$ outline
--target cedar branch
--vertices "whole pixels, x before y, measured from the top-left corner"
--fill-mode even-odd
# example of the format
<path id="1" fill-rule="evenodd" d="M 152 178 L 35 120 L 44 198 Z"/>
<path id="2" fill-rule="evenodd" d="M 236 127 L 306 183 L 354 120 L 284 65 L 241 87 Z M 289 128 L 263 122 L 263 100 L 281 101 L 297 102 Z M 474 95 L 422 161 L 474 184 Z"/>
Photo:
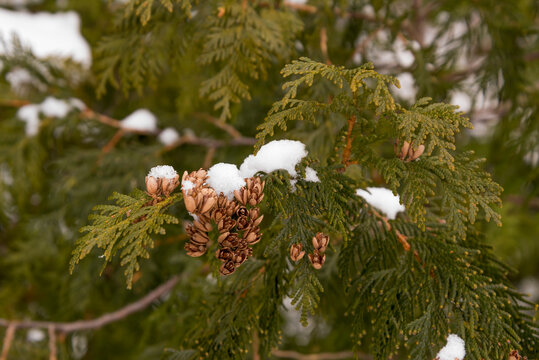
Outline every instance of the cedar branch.
<path id="1" fill-rule="evenodd" d="M 173 277 L 150 292 L 142 298 L 116 311 L 105 314 L 95 319 L 89 320 L 81 320 L 70 322 L 30 321 L 32 320 L 18 321 L 12 321 L 5 319 L 0 319 L 0 326 L 7 327 L 9 332 L 21 328 L 44 328 L 48 329 L 52 326 L 57 332 L 64 333 L 70 333 L 76 331 L 98 329 L 110 323 L 121 320 L 132 314 L 140 311 L 146 308 L 153 302 L 163 295 L 169 292 L 179 282 L 179 276 L 173 276 Z M 6 346 L 6 339 L 4 339 L 4 349 Z M 0 358 L 0 360 L 5 360 L 4 358 Z"/>

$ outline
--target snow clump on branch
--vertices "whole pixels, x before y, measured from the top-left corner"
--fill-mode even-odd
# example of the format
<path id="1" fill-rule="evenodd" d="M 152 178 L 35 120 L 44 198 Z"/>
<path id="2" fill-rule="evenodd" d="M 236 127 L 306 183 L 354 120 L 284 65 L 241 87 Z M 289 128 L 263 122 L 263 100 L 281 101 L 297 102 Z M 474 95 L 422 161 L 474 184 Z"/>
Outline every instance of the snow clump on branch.
<path id="1" fill-rule="evenodd" d="M 466 353 L 465 348 L 465 344 L 464 340 L 457 335 L 451 333 L 447 338 L 447 343 L 439 352 L 436 357 L 437 360 L 463 360 Z"/>
<path id="2" fill-rule="evenodd" d="M 400 197 L 393 194 L 391 190 L 385 188 L 379 187 L 369 187 L 365 190 L 361 189 L 356 189 L 356 195 L 357 195 L 363 198 L 373 207 L 379 210 L 385 214 L 389 220 L 395 220 L 397 213 L 405 211 L 404 205 L 400 204 Z"/>

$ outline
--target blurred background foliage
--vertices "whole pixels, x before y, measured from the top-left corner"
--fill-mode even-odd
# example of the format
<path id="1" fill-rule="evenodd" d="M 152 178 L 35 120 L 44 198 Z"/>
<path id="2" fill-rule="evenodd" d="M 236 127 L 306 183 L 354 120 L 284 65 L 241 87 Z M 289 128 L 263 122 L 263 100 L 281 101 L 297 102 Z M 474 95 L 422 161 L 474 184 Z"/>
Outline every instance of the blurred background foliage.
<path id="1" fill-rule="evenodd" d="M 37 1 L 2 0 L 2 9 L 35 12 L 77 12 L 81 22 L 80 31 L 92 49 L 93 59 L 90 69 L 67 59 L 36 57 L 23 45 L 0 55 L 0 318 L 64 321 L 93 318 L 136 300 L 174 274 L 183 274 L 173 299 L 152 304 L 151 308 L 97 331 L 76 333 L 59 338 L 61 359 L 158 359 L 166 346 L 175 346 L 189 329 L 177 326 L 179 311 L 183 318 L 197 318 L 191 303 L 202 301 L 213 280 L 189 281 L 189 275 L 203 280 L 210 272 L 201 262 L 188 261 L 183 249 L 185 236 L 181 227 L 172 225 L 144 265 L 131 291 L 126 290 L 122 272 L 117 263 L 109 266 L 99 278 L 100 261 L 83 261 L 72 276 L 68 274 L 68 261 L 80 228 L 94 204 L 103 203 L 113 191 L 127 193 L 135 187 L 143 188 L 146 171 L 156 164 L 169 164 L 182 172 L 222 161 L 237 163 L 252 151 L 252 146 L 221 146 L 214 152 L 196 144 L 166 147 L 153 134 L 126 134 L 109 152 L 102 152 L 118 130 L 72 111 L 63 119 L 42 119 L 39 135 L 28 137 L 16 113 L 22 102 L 39 103 L 47 96 L 80 98 L 92 111 L 120 120 L 139 108 L 148 108 L 157 116 L 159 128 L 173 127 L 180 136 L 231 140 L 218 118 L 235 128 L 243 137 L 252 138 L 273 102 L 282 96 L 280 69 L 288 62 L 301 56 L 351 67 L 370 61 L 382 73 L 398 75 L 403 87 L 394 94 L 406 103 L 425 96 L 460 105 L 476 127 L 458 137 L 460 149 L 472 149 L 487 159 L 486 168 L 504 188 L 503 227 L 483 223 L 489 240 L 502 261 L 516 270 L 509 278 L 535 302 L 539 297 L 539 3 L 533 0 L 459 0 L 310 0 L 306 3 L 274 0 L 248 2 L 253 14 L 251 32 L 232 42 L 231 54 L 251 58 L 257 77 L 234 64 L 229 55 L 218 61 L 211 54 L 211 33 L 223 33 L 229 25 L 219 14 L 242 6 L 240 1 L 223 0 L 173 1 L 172 13 L 160 1 L 154 1 L 149 18 L 136 9 L 148 0 L 110 1 L 51 0 Z M 283 348 L 307 352 L 348 350 L 351 346 L 343 310 L 332 306 L 342 290 L 328 278 L 328 286 L 319 308 L 322 315 L 304 329 L 290 315 L 280 314 L 289 321 L 283 334 Z M 301 122 L 293 124 L 288 135 L 305 142 L 312 156 L 326 162 L 342 125 L 329 120 L 320 128 Z M 46 341 L 28 341 L 25 331 L 18 331 L 9 359 L 47 359 Z M 228 65 L 237 73 L 246 93 L 229 88 L 214 96 L 223 85 L 213 78 Z M 40 81 L 15 85 L 8 80 L 10 71 L 23 68 Z M 256 54 L 242 53 L 241 41 L 268 49 Z M 214 105 L 224 98 L 229 100 L 230 116 Z M 181 219 L 189 219 L 183 207 L 174 210 Z M 207 93 L 198 90 L 210 81 Z"/>

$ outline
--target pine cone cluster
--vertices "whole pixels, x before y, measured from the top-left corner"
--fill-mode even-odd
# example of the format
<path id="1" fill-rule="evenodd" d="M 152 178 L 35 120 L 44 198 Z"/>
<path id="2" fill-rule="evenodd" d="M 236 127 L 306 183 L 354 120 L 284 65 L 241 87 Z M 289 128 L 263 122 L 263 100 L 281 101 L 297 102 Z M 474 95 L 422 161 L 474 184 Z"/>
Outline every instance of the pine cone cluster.
<path id="1" fill-rule="evenodd" d="M 321 232 L 318 232 L 315 237 L 312 238 L 312 242 L 314 249 L 313 253 L 307 255 L 313 267 L 318 270 L 323 266 L 326 257 L 324 253 L 329 243 L 329 237 Z M 296 262 L 300 260 L 304 257 L 305 253 L 302 244 L 298 243 L 299 244 L 293 244 L 290 249 L 290 258 Z"/>
<path id="2" fill-rule="evenodd" d="M 219 247 L 216 253 L 216 257 L 223 262 L 219 270 L 222 275 L 229 275 L 252 255 L 252 246 L 260 241 L 261 235 L 259 225 L 263 218 L 257 205 L 263 200 L 264 182 L 256 177 L 246 179 L 246 186 L 234 192 L 234 199 L 230 200 L 222 194 L 218 194 L 206 184 L 207 172 L 202 169 L 189 173 L 185 172 L 182 178 L 182 188 L 186 208 L 196 219 L 193 223 L 187 226 L 186 231 L 191 240 L 184 245 L 189 256 L 197 257 L 206 253 L 210 238 L 208 234 L 216 224 L 219 235 L 217 239 Z"/>
<path id="3" fill-rule="evenodd" d="M 410 143 L 404 140 L 402 147 L 399 148 L 399 140 L 396 140 L 394 147 L 395 154 L 402 160 L 408 162 L 418 159 L 424 152 L 425 148 L 424 144 L 419 145 L 415 151 L 413 148 L 413 141 Z"/>
<path id="4" fill-rule="evenodd" d="M 308 255 L 310 261 L 313 267 L 318 270 L 322 267 L 325 261 L 326 256 L 324 253 L 329 243 L 329 236 L 326 235 L 320 232 L 318 232 L 315 237 L 312 238 L 312 242 L 314 249 L 313 254 Z"/>

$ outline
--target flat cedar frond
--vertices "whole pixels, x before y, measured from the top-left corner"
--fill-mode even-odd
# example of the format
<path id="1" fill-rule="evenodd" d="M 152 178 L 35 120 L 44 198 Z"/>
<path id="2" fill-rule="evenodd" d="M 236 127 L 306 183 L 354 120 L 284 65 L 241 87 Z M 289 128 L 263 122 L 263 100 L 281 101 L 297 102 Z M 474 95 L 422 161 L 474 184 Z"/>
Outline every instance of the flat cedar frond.
<path id="1" fill-rule="evenodd" d="M 216 74 L 202 82 L 200 89 L 200 94 L 215 102 L 214 109 L 220 111 L 220 119 L 225 120 L 231 116 L 231 103 L 238 103 L 243 99 L 250 99 L 249 87 L 246 82 L 250 79 L 261 80 L 265 78 L 270 64 L 277 59 L 286 59 L 289 53 L 289 46 L 295 33 L 301 29 L 301 25 L 291 13 L 269 9 L 256 11 L 250 3 L 241 4 L 233 3 L 223 7 L 223 16 L 209 16 L 205 24 L 208 30 L 207 34 L 203 39 L 203 49 L 199 59 L 202 64 L 210 65 L 216 63 L 219 70 Z"/>
<path id="2" fill-rule="evenodd" d="M 430 98 L 422 98 L 409 110 L 402 109 L 396 116 L 396 120 L 398 124 L 398 138 L 411 143 L 414 149 L 422 143 L 425 147 L 425 154 L 430 155 L 434 150 L 438 150 L 438 156 L 451 167 L 454 160 L 450 152 L 451 150 L 455 150 L 455 135 L 459 133 L 462 128 L 471 128 L 472 126 L 469 120 L 460 112 L 455 112 L 458 107 L 454 105 L 439 103 L 429 104 Z"/>
<path id="3" fill-rule="evenodd" d="M 104 250 L 105 264 L 112 261 L 119 251 L 120 265 L 125 267 L 124 273 L 126 277 L 127 287 L 131 288 L 134 273 L 140 269 L 139 258 L 149 258 L 149 249 L 153 248 L 154 242 L 149 234 L 164 234 L 163 224 L 179 223 L 176 218 L 164 212 L 170 205 L 180 200 L 181 195 L 174 195 L 153 205 L 149 203 L 150 199 L 145 193 L 136 189 L 131 195 L 115 193 L 109 198 L 115 201 L 116 205 L 100 205 L 93 207 L 95 212 L 88 217 L 92 224 L 82 228 L 81 232 L 87 233 L 79 239 L 73 252 L 70 264 L 70 271 L 73 272 L 75 265 L 92 251 L 96 247 Z"/>
<path id="4" fill-rule="evenodd" d="M 315 310 L 320 299 L 319 293 L 323 292 L 324 290 L 321 283 L 316 274 L 316 270 L 313 269 L 308 262 L 308 260 L 304 259 L 301 264 L 296 269 L 297 274 L 293 274 L 294 282 L 292 286 L 291 293 L 292 300 L 291 305 L 295 305 L 296 310 L 301 312 L 300 321 L 304 326 L 307 326 L 309 315 L 315 314 Z"/>
<path id="5" fill-rule="evenodd" d="M 168 12 L 173 12 L 175 6 L 177 7 L 187 14 L 191 11 L 192 1 L 188 0 L 131 0 L 126 4 L 125 11 L 125 16 L 128 17 L 133 15 L 133 14 L 139 17 L 141 23 L 144 27 L 148 22 L 152 15 L 152 11 L 154 7 L 163 6 Z"/>
<path id="6" fill-rule="evenodd" d="M 256 149 L 262 146 L 267 136 L 272 136 L 276 125 L 286 131 L 286 122 L 294 120 L 304 120 L 315 121 L 315 115 L 333 113 L 342 115 L 347 118 L 358 113 L 358 103 L 361 99 L 378 117 L 382 114 L 396 110 L 396 105 L 387 85 L 400 86 L 398 80 L 391 76 L 380 74 L 371 69 L 373 65 L 369 64 L 353 69 L 346 69 L 342 66 L 328 65 L 303 57 L 285 66 L 281 72 L 283 77 L 296 76 L 296 78 L 287 82 L 282 86 L 285 93 L 282 99 L 274 103 L 265 120 L 258 128 Z M 311 100 L 297 100 L 298 91 L 300 87 L 312 87 L 315 81 L 328 81 L 334 85 L 336 91 L 331 95 L 332 100 L 327 103 Z"/>

